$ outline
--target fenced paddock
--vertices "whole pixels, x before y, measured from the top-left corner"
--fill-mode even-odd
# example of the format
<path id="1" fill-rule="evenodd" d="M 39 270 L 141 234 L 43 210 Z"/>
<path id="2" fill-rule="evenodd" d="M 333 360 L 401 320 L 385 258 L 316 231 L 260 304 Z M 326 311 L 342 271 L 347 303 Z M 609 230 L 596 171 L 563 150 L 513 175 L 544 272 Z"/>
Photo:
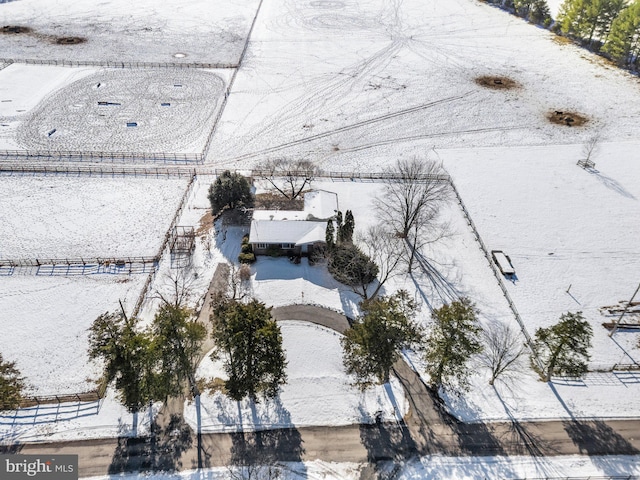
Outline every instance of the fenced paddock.
<path id="1" fill-rule="evenodd" d="M 101 70 L 73 82 L 49 95 L 32 110 L 17 129 L 16 138 L 25 153 L 10 151 L 7 156 L 89 159 L 103 158 L 108 161 L 123 160 L 172 161 L 195 162 L 202 161 L 202 152 L 212 129 L 225 92 L 225 81 L 213 72 L 195 69 L 167 69 L 117 69 Z"/>

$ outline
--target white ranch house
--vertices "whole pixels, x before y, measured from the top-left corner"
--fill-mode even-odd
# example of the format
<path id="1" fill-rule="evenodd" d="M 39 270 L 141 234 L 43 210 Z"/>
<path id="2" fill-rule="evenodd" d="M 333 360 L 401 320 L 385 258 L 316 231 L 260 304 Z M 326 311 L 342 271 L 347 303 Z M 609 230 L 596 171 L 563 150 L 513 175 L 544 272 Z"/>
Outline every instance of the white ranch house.
<path id="1" fill-rule="evenodd" d="M 274 210 L 258 210 L 254 211 L 250 229 L 249 243 L 253 245 L 253 250 L 256 255 L 262 255 L 277 252 L 291 256 L 307 256 L 316 248 L 325 245 L 325 236 L 328 220 L 334 216 L 338 209 L 338 198 L 336 193 L 320 190 L 304 193 L 304 209 L 300 211 Z"/>

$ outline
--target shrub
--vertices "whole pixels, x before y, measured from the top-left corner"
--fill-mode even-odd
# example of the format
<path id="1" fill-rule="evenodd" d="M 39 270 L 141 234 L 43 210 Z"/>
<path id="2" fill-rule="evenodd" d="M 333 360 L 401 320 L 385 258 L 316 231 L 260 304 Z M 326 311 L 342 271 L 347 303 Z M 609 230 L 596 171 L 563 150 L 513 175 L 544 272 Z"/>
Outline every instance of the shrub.
<path id="1" fill-rule="evenodd" d="M 241 281 L 246 281 L 250 280 L 251 276 L 251 270 L 248 264 L 243 264 L 240 268 L 238 272 L 238 275 Z"/>
<path id="2" fill-rule="evenodd" d="M 243 264 L 248 264 L 253 263 L 256 261 L 256 257 L 254 253 L 241 253 L 238 257 L 238 261 Z"/>
<path id="3" fill-rule="evenodd" d="M 272 244 L 268 246 L 266 250 L 266 254 L 273 257 L 278 257 L 283 255 L 283 251 L 279 246 Z"/>
<path id="4" fill-rule="evenodd" d="M 331 253 L 331 257 L 328 266 L 328 270 L 334 278 L 341 283 L 351 286 L 365 286 L 372 282 L 376 277 L 378 273 L 378 267 L 373 261 L 356 246 L 352 244 L 337 245 Z"/>

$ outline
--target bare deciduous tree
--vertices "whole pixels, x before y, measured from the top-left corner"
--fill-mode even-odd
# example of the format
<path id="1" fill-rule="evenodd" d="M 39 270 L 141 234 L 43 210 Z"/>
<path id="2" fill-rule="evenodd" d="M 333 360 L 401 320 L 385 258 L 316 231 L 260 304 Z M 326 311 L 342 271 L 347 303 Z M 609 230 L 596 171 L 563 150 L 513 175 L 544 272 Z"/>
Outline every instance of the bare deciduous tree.
<path id="1" fill-rule="evenodd" d="M 431 237 L 440 237 L 442 232 L 437 220 L 442 204 L 449 198 L 450 190 L 446 174 L 441 164 L 429 159 L 422 159 L 414 158 L 410 160 L 399 160 L 395 166 L 385 171 L 390 177 L 386 182 L 385 194 L 377 200 L 378 209 L 382 217 L 393 230 L 398 237 L 404 239 L 408 248 L 408 270 L 411 272 L 416 252 L 420 242 Z"/>
<path id="2" fill-rule="evenodd" d="M 518 374 L 522 366 L 521 361 L 525 352 L 526 347 L 518 332 L 513 329 L 508 325 L 500 322 L 491 323 L 482 333 L 484 349 L 478 356 L 478 361 L 481 366 L 489 370 L 490 374 L 489 385 L 493 385 L 496 379 L 501 376 L 508 377 L 513 374 Z"/>
<path id="3" fill-rule="evenodd" d="M 291 200 L 297 198 L 303 191 L 314 179 L 317 172 L 317 167 L 312 161 L 302 159 L 296 160 L 281 158 L 266 161 L 256 167 L 260 178 L 267 181 L 272 187 L 286 198 Z"/>
<path id="4" fill-rule="evenodd" d="M 386 228 L 382 224 L 371 226 L 363 233 L 356 234 L 356 239 L 358 244 L 363 246 L 364 251 L 378 267 L 378 284 L 375 289 L 368 297 L 372 299 L 376 297 L 385 283 L 391 278 L 397 274 L 403 258 L 403 246 L 400 240 L 395 233 Z"/>
<path id="5" fill-rule="evenodd" d="M 177 308 L 186 306 L 192 295 L 193 284 L 195 279 L 195 275 L 191 266 L 184 267 L 170 270 L 165 276 L 165 281 L 166 285 L 161 291 L 159 287 L 156 291 L 155 297 L 160 299 L 163 304 L 170 305 Z"/>
<path id="6" fill-rule="evenodd" d="M 601 137 L 600 132 L 596 132 L 596 133 L 587 139 L 583 145 L 582 152 L 584 157 L 584 161 L 589 162 L 593 162 L 594 158 L 597 154 L 600 148 Z"/>

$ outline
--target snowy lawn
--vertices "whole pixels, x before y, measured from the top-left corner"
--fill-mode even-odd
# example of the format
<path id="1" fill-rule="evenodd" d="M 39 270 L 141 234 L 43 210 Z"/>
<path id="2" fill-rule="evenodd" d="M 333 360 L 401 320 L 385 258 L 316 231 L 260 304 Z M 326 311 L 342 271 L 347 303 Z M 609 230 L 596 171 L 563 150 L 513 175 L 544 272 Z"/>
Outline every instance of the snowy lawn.
<path id="1" fill-rule="evenodd" d="M 640 169 L 634 161 L 638 144 L 603 144 L 596 158 L 596 171 L 585 171 L 575 164 L 581 157 L 581 146 L 464 150 L 440 152 L 488 248 L 503 250 L 511 257 L 518 279 L 505 283 L 531 335 L 539 328 L 556 323 L 562 313 L 581 311 L 594 328 L 591 369 L 610 369 L 615 364 L 634 364 L 640 360 L 637 333 L 619 331 L 612 339 L 601 323 L 616 320 L 617 316 L 603 315 L 599 308 L 628 300 L 637 286 L 638 279 L 629 274 L 640 268 L 637 240 L 640 230 L 637 220 L 640 216 Z M 450 398 L 453 411 L 465 420 L 507 418 L 511 415 L 519 419 L 587 417 L 610 418 L 640 416 L 640 376 L 637 372 L 593 373 L 578 381 L 556 379 L 553 384 L 540 383 L 534 373 L 528 372 L 515 381 L 497 385 L 497 391 L 487 385 L 488 378 L 476 375 L 471 392 L 462 399 Z M 628 322 L 638 318 L 630 315 Z"/>
<path id="2" fill-rule="evenodd" d="M 201 395 L 201 432 L 232 431 L 246 431 L 276 428 L 327 425 L 344 425 L 374 422 L 376 413 L 381 411 L 383 420 L 398 420 L 408 412 L 408 406 L 402 388 L 396 379 L 391 380 L 391 391 L 383 386 L 373 387 L 362 392 L 350 384 L 351 380 L 344 372 L 342 360 L 341 334 L 321 326 L 299 321 L 285 321 L 280 323 L 287 362 L 287 382 L 276 399 L 256 404 L 248 400 L 237 403 L 219 392 Z M 216 378 L 226 379 L 222 360 L 214 361 L 207 357 L 200 365 L 196 374 L 198 378 L 209 380 Z M 190 402 L 185 408 L 185 418 L 194 430 L 198 429 L 196 403 Z"/>
<path id="3" fill-rule="evenodd" d="M 0 225 L 0 258 L 8 259 L 31 258 L 155 256 L 174 215 L 187 184 L 187 179 L 156 179 L 125 177 L 101 178 L 84 176 L 73 178 L 58 176 L 4 176 L 0 177 Z"/>
<path id="4" fill-rule="evenodd" d="M 640 269 L 640 255 L 637 249 L 640 227 L 637 220 L 640 216 L 640 166 L 636 161 L 638 144 L 603 144 L 601 152 L 595 158 L 597 171 L 587 172 L 575 164 L 580 157 L 580 146 L 497 149 L 486 149 L 474 152 L 464 151 L 448 152 L 441 154 L 488 248 L 502 250 L 510 256 L 518 279 L 505 283 L 532 336 L 538 327 L 545 327 L 557 322 L 561 314 L 568 311 L 581 311 L 594 329 L 594 346 L 591 363 L 593 367 L 609 367 L 617 363 L 630 364 L 640 360 L 637 348 L 638 334 L 620 331 L 612 340 L 601 324 L 615 320 L 616 316 L 602 315 L 600 308 L 630 299 L 640 280 L 632 274 Z"/>

